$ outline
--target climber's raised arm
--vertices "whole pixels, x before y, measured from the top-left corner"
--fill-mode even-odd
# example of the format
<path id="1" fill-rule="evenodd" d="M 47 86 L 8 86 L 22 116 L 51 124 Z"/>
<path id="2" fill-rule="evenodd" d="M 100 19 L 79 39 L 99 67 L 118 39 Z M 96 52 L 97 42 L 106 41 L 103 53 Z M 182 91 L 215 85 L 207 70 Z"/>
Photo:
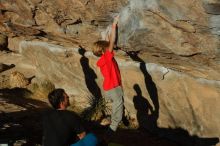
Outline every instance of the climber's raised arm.
<path id="1" fill-rule="evenodd" d="M 116 37 L 116 31 L 119 18 L 119 15 L 115 17 L 113 22 L 111 31 L 110 36 L 109 45 L 109 49 L 108 47 L 109 51 L 111 51 L 112 53 L 113 50 Z"/>

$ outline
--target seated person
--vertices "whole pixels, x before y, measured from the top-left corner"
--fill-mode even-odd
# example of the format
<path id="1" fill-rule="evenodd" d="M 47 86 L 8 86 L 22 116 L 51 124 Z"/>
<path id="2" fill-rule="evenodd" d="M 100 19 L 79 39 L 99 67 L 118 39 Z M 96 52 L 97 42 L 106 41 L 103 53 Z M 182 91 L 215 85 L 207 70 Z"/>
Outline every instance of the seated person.
<path id="1" fill-rule="evenodd" d="M 92 146 L 96 146 L 97 144 L 97 139 L 95 135 L 91 133 L 87 134 L 86 133 L 84 128 L 81 123 L 80 118 L 74 113 L 67 110 L 66 109 L 69 105 L 69 98 L 67 94 L 65 93 L 64 89 L 56 89 L 49 93 L 48 98 L 50 103 L 54 109 L 50 111 L 47 112 L 43 117 L 43 146 Z"/>

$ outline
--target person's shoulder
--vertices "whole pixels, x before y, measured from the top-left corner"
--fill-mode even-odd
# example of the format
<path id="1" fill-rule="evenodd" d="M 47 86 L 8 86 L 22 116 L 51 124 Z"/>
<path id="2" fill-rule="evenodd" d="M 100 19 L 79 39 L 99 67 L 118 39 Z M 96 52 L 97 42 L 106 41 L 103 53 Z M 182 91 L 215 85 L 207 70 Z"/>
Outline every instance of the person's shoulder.
<path id="1" fill-rule="evenodd" d="M 105 64 L 105 58 L 104 53 L 98 60 L 96 64 L 98 65 L 96 66 L 101 66 Z"/>
<path id="2" fill-rule="evenodd" d="M 55 114 L 56 116 L 55 112 L 56 114 L 56 110 L 52 109 L 48 109 L 48 110 L 43 111 L 41 115 L 42 120 L 45 121 L 49 121 L 47 120 L 53 118 L 51 117 L 56 117 Z"/>
<path id="3" fill-rule="evenodd" d="M 104 54 L 106 55 L 104 56 L 112 56 L 110 57 L 114 56 L 114 51 L 112 50 L 107 49 Z"/>
<path id="4" fill-rule="evenodd" d="M 52 109 L 44 111 L 42 115 L 43 115 L 43 117 L 57 116 L 62 115 L 71 115 L 75 116 L 76 114 L 73 112 L 66 110 L 59 110 Z"/>
<path id="5" fill-rule="evenodd" d="M 56 110 L 52 109 L 47 109 L 43 111 L 42 114 L 43 117 L 53 114 Z"/>
<path id="6" fill-rule="evenodd" d="M 62 111 L 64 113 L 69 114 L 73 114 L 73 115 L 77 114 L 73 111 L 69 110 L 59 110 Z"/>
<path id="7" fill-rule="evenodd" d="M 72 111 L 66 110 L 61 111 L 63 114 L 77 118 L 79 118 L 79 115 Z"/>
<path id="8" fill-rule="evenodd" d="M 113 54 L 113 50 L 111 51 L 108 49 L 107 48 L 104 54 Z"/>

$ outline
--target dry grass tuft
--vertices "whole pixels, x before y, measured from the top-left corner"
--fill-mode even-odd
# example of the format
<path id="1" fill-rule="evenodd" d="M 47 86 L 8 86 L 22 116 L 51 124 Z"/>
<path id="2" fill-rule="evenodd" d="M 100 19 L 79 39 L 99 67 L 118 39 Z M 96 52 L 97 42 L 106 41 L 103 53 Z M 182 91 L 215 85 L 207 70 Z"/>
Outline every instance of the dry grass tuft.
<path id="1" fill-rule="evenodd" d="M 82 117 L 87 120 L 92 121 L 101 121 L 103 117 L 105 117 L 109 112 L 110 114 L 110 109 L 108 108 L 106 100 L 103 98 L 97 98 L 91 95 L 92 96 L 88 96 L 88 101 L 90 106 L 88 108 L 84 109 L 84 110 L 81 114 Z"/>

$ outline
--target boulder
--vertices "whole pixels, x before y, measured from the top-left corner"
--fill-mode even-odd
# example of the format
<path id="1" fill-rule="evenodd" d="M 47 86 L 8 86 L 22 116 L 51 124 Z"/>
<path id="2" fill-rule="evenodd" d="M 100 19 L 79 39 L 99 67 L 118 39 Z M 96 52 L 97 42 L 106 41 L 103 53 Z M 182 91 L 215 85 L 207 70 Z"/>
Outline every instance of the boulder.
<path id="1" fill-rule="evenodd" d="M 148 129 L 157 128 L 180 128 L 187 130 L 190 135 L 196 135 L 202 137 L 218 137 L 220 133 L 220 128 L 217 124 L 220 122 L 219 109 L 220 102 L 218 98 L 220 95 L 220 83 L 218 80 L 208 76 L 209 72 L 205 70 L 213 70 L 212 67 L 204 66 L 200 68 L 204 69 L 203 74 L 207 73 L 206 77 L 200 75 L 195 72 L 188 73 L 181 70 L 160 65 L 153 63 L 145 63 L 143 60 L 139 62 L 135 61 L 128 57 L 119 55 L 121 53 L 116 51 L 116 58 L 121 72 L 123 84 L 125 106 L 131 119 L 134 119 L 135 124 L 143 126 Z M 56 87 L 64 88 L 70 95 L 74 95 L 74 103 L 82 108 L 86 108 L 89 106 L 88 101 L 88 97 L 92 95 L 100 99 L 98 91 L 99 92 L 103 93 L 102 86 L 102 80 L 100 71 L 95 65 L 98 58 L 94 57 L 91 52 L 88 51 L 83 54 L 79 53 L 79 49 L 64 48 L 61 46 L 37 42 L 30 42 L 24 41 L 20 47 L 21 53 L 26 60 L 33 60 L 37 68 L 37 77 L 46 78 L 55 84 Z M 67 49 L 69 53 L 67 57 L 65 54 L 66 50 Z M 144 110 L 137 107 L 145 107 Z"/>

